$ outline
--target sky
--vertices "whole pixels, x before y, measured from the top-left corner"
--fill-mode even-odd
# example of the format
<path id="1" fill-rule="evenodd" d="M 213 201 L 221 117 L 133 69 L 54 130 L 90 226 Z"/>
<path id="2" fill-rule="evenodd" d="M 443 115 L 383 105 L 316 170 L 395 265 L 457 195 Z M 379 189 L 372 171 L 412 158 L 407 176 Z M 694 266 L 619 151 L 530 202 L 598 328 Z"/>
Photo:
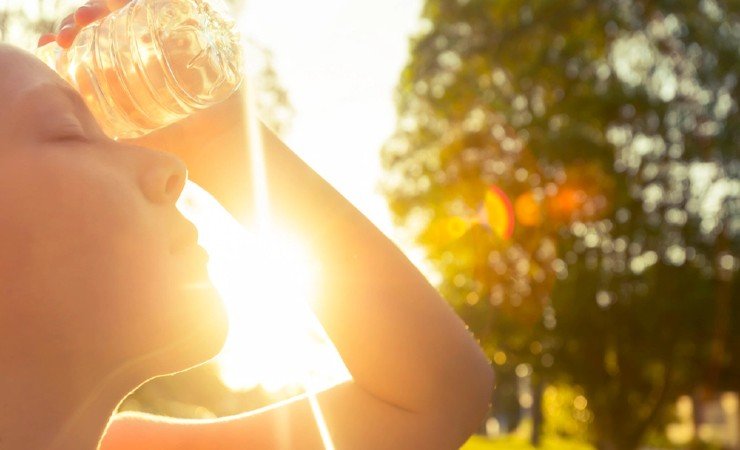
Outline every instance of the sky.
<path id="1" fill-rule="evenodd" d="M 316 0 L 309 2 L 298 0 L 243 0 L 239 12 L 244 33 L 272 51 L 279 78 L 286 89 L 296 113 L 291 129 L 284 137 L 292 149 L 390 237 L 401 241 L 398 230 L 394 230 L 385 202 L 376 188 L 382 174 L 379 155 L 382 145 L 394 130 L 396 117 L 393 101 L 393 92 L 408 55 L 408 39 L 418 26 L 423 0 Z M 17 7 L 21 4 L 32 15 L 37 14 L 36 3 L 17 0 L 0 0 L 0 7 Z M 72 0 L 62 0 L 60 4 L 71 7 L 85 2 Z"/>
<path id="2" fill-rule="evenodd" d="M 382 176 L 379 151 L 395 129 L 396 117 L 393 94 L 403 68 L 408 58 L 409 37 L 418 30 L 423 0 L 316 0 L 309 2 L 298 0 L 244 0 L 236 11 L 245 35 L 272 51 L 276 70 L 281 83 L 287 91 L 295 113 L 291 129 L 283 136 L 291 148 L 373 222 L 379 229 L 396 242 L 410 259 L 432 283 L 439 282 L 438 275 L 429 264 L 422 249 L 412 243 L 409 233 L 394 227 L 384 198 L 378 191 L 378 184 Z M 0 0 L 0 8 L 23 6 L 31 16 L 38 14 L 36 3 L 20 0 Z M 58 0 L 63 9 L 69 9 L 84 2 L 80 0 Z"/>
<path id="3" fill-rule="evenodd" d="M 389 236 L 395 235 L 384 200 L 376 190 L 381 173 L 379 153 L 384 142 L 394 130 L 396 117 L 393 101 L 393 92 L 408 55 L 408 38 L 417 26 L 423 0 L 315 0 L 310 2 L 295 0 L 246 0 L 243 9 L 242 21 L 244 32 L 273 51 L 278 74 L 289 95 L 296 114 L 291 131 L 285 137 L 290 147 Z"/>
<path id="4" fill-rule="evenodd" d="M 390 237 L 401 244 L 409 257 L 423 270 L 426 265 L 421 252 L 407 243 L 393 227 L 385 201 L 376 188 L 381 177 L 380 150 L 395 128 L 396 119 L 393 92 L 408 56 L 408 39 L 417 26 L 423 0 L 315 0 L 311 2 L 296 0 L 245 0 L 241 10 L 243 32 L 273 52 L 276 71 L 288 93 L 296 114 L 290 131 L 284 137 L 292 149 Z M 253 362 L 257 356 L 244 357 L 246 348 L 270 349 L 270 361 L 282 350 L 277 344 L 248 347 L 248 343 L 264 343 L 268 335 L 263 329 L 260 339 L 249 336 L 229 336 L 235 344 L 231 354 L 220 359 L 228 374 L 231 369 L 234 386 L 246 385 L 260 379 L 279 383 L 281 379 L 273 380 L 281 367 L 268 364 L 256 365 L 276 369 L 262 374 L 244 368 L 244 361 Z M 245 292 L 235 291 L 233 297 L 238 308 L 230 310 L 231 320 L 248 325 L 248 317 L 264 317 L 244 307 Z M 342 373 L 333 362 L 342 361 L 326 352 L 308 349 L 302 352 L 314 359 L 318 354 L 322 359 L 306 368 L 322 365 L 327 373 Z M 236 290 L 239 284 L 232 281 L 245 278 L 223 268 L 212 273 L 221 274 L 225 286 Z M 13 6 L 31 9 L 35 3 L 18 0 L 0 0 L 0 7 Z M 260 328 L 253 325 L 238 328 L 259 332 Z M 79 4 L 73 0 L 62 0 L 65 5 Z M 255 292 L 255 287 L 249 283 L 249 292 Z M 295 370 L 283 370 L 285 377 Z M 281 320 L 285 320 L 285 312 L 281 311 Z M 291 349 L 297 340 L 291 339 Z M 290 326 L 299 331 L 304 328 Z M 284 349 L 286 355 L 294 354 Z"/>

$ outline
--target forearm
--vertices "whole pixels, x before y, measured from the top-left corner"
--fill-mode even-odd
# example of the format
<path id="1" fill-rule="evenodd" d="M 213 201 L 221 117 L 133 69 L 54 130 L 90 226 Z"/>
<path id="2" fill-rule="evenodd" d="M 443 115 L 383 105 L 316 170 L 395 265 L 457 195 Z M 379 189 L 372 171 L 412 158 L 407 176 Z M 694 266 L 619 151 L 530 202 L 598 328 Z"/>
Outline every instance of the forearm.
<path id="1" fill-rule="evenodd" d="M 488 362 L 462 323 L 423 276 L 392 242 L 342 196 L 297 157 L 271 133 L 267 132 L 264 137 L 270 207 L 280 222 L 290 224 L 309 243 L 322 268 L 315 308 L 316 314 L 339 351 L 357 383 L 379 398 L 411 411 L 466 407 L 476 409 L 473 405 L 487 405 L 487 394 L 493 386 Z"/>
<path id="2" fill-rule="evenodd" d="M 470 433 L 456 434 L 448 431 L 449 421 L 444 417 L 427 417 L 390 407 L 384 402 L 374 397 L 351 381 L 317 394 L 317 401 L 320 405 L 323 421 L 318 418 L 307 397 L 296 398 L 265 409 L 219 419 L 205 420 L 172 419 L 148 415 L 127 413 L 117 416 L 112 420 L 101 445 L 101 450 L 153 449 L 162 450 L 244 450 L 248 449 L 271 450 L 299 449 L 304 450 L 322 450 L 329 448 L 319 427 L 325 425 L 334 448 L 357 450 L 406 450 L 410 448 L 419 448 L 427 450 L 449 450 L 459 448 Z"/>
<path id="3" fill-rule="evenodd" d="M 173 153 L 183 159 L 187 166 L 189 178 L 208 191 L 233 215 L 241 222 L 245 222 L 251 214 L 252 198 L 252 187 L 249 176 L 251 169 L 243 125 L 245 121 L 240 92 L 225 102 L 199 112 L 172 125 L 137 139 L 125 141 L 132 144 Z"/>
<path id="4" fill-rule="evenodd" d="M 468 427 L 484 413 L 492 383 L 492 376 L 486 359 L 461 322 L 413 265 L 378 229 L 269 131 L 264 129 L 264 150 L 270 207 L 274 221 L 287 227 L 307 244 L 320 266 L 315 312 L 350 370 L 357 386 L 384 402 L 412 412 L 428 414 L 439 412 L 458 418 Z M 213 194 L 241 220 L 248 223 L 254 211 L 250 178 L 251 171 L 244 117 L 236 101 L 221 107 L 228 114 L 220 114 L 221 120 L 195 121 L 195 127 L 185 120 L 175 132 L 164 133 L 168 138 L 141 143 L 177 153 L 188 163 L 193 179 Z"/>

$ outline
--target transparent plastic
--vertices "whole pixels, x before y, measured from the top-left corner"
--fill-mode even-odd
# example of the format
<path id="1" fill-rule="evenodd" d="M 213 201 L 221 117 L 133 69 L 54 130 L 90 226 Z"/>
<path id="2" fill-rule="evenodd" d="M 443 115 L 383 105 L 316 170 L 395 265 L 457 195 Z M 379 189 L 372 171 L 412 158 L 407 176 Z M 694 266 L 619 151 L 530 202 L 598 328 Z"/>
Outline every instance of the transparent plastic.
<path id="1" fill-rule="evenodd" d="M 79 92 L 105 132 L 113 138 L 135 138 L 175 122 L 197 111 L 223 101 L 237 90 L 242 80 L 240 40 L 235 23 L 220 0 L 134 0 L 125 7 L 82 29 L 70 49 L 64 50 L 55 43 L 46 44 L 37 51 L 37 56 L 55 70 Z"/>

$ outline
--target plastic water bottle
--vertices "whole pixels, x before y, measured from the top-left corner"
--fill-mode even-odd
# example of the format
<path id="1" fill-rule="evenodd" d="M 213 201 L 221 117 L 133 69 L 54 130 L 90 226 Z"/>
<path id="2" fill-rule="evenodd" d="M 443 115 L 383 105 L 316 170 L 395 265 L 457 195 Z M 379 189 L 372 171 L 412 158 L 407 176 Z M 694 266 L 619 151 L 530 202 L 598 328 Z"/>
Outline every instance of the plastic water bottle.
<path id="1" fill-rule="evenodd" d="M 37 49 L 37 56 L 54 69 L 80 93 L 106 134 L 114 138 L 135 138 L 175 122 L 197 111 L 223 101 L 236 91 L 242 81 L 240 40 L 235 23 L 220 0 L 134 0 L 123 8 L 82 29 L 71 47 L 66 51 L 53 42 Z"/>

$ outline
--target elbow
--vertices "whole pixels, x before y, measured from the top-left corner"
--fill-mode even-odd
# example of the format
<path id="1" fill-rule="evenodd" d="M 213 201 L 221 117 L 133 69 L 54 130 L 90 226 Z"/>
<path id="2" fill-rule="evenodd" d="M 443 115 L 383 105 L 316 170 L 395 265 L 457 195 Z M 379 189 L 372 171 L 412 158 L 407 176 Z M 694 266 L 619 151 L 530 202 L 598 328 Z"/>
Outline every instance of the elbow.
<path id="1" fill-rule="evenodd" d="M 486 358 L 481 357 L 479 362 L 473 365 L 467 372 L 467 376 L 458 380 L 459 385 L 454 405 L 448 409 L 448 414 L 454 414 L 454 419 L 448 422 L 448 426 L 455 427 L 450 431 L 450 435 L 454 440 L 457 449 L 475 433 L 480 430 L 490 411 L 492 396 L 495 385 L 495 375 L 490 363 Z"/>
<path id="2" fill-rule="evenodd" d="M 468 415 L 470 419 L 469 425 L 471 434 L 477 430 L 485 419 L 490 411 L 493 392 L 495 385 L 495 375 L 492 367 L 489 361 L 484 358 L 484 362 L 478 365 L 475 375 L 471 377 L 470 383 L 471 389 Z"/>
<path id="3" fill-rule="evenodd" d="M 476 344 L 475 349 L 468 358 L 467 370 L 464 373 L 464 378 L 460 380 L 463 387 L 463 398 L 468 405 L 468 415 L 473 422 L 475 427 L 479 426 L 485 416 L 489 411 L 491 404 L 492 396 L 495 385 L 495 376 L 491 361 L 485 355 L 482 349 Z"/>

